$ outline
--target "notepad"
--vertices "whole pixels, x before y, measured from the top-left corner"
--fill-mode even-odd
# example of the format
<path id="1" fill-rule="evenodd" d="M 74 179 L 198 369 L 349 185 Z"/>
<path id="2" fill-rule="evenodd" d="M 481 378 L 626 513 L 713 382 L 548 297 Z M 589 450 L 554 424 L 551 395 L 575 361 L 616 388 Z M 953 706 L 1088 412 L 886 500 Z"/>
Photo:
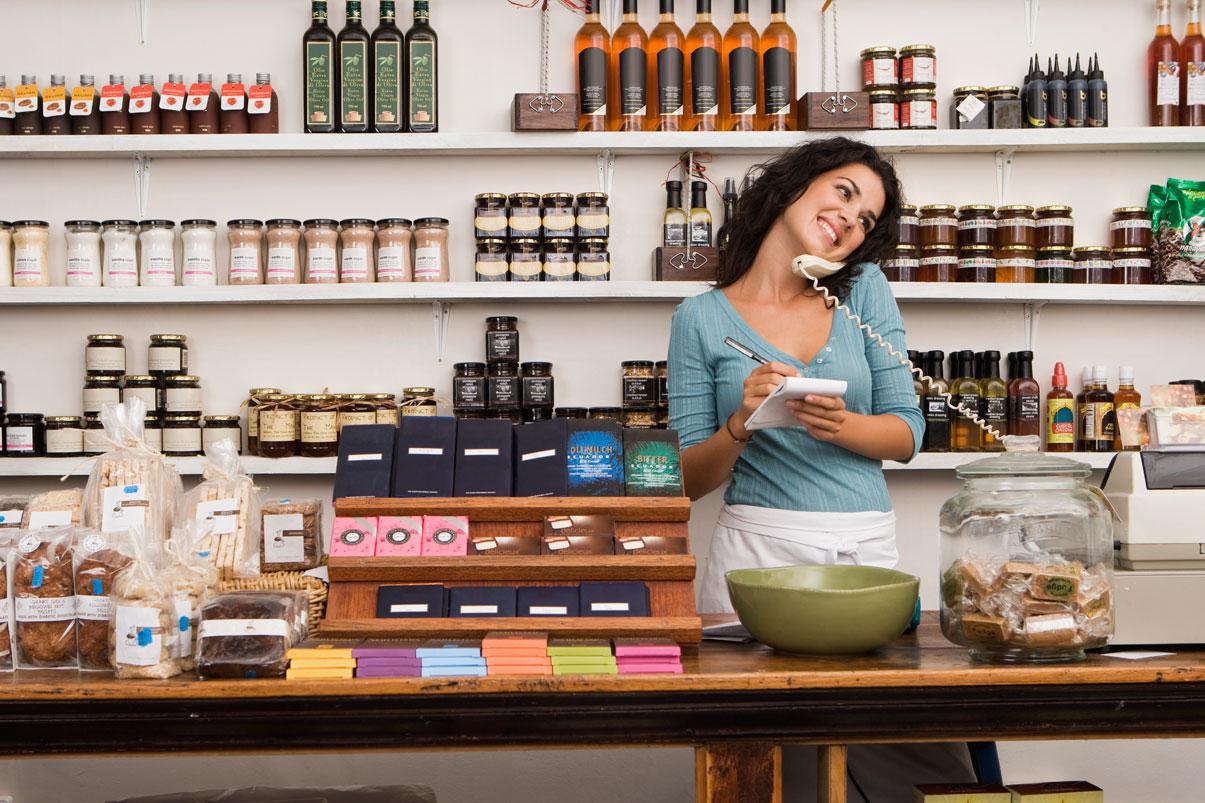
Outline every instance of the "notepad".
<path id="1" fill-rule="evenodd" d="M 797 400 L 809 395 L 843 396 L 847 388 L 847 382 L 843 380 L 834 380 L 803 377 L 787 377 L 761 404 L 745 423 L 745 429 L 749 431 L 778 428 L 801 428 L 801 425 L 785 405 L 787 401 Z"/>

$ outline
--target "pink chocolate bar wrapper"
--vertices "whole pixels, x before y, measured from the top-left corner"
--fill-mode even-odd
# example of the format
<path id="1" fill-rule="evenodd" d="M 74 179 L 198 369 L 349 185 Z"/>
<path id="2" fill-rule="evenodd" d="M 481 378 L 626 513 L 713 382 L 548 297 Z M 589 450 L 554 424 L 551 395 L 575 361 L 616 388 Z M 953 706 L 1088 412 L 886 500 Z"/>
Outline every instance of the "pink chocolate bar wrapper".
<path id="1" fill-rule="evenodd" d="M 669 663 L 655 664 L 647 663 L 640 663 L 636 664 L 619 662 L 618 669 L 619 674 L 683 674 L 683 669 L 681 664 Z"/>
<path id="2" fill-rule="evenodd" d="M 649 645 L 616 645 L 615 654 L 617 658 L 678 658 L 681 654 L 681 648 L 677 645 L 667 645 L 651 644 Z"/>

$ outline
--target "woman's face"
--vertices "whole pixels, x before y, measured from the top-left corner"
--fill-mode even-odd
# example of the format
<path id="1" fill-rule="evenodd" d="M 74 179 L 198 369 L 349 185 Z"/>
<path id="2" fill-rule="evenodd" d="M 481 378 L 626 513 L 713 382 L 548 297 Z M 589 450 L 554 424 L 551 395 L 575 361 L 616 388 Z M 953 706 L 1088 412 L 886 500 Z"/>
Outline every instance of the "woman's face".
<path id="1" fill-rule="evenodd" d="M 822 174 L 813 181 L 799 198 L 786 208 L 783 217 L 787 229 L 797 240 L 801 252 L 836 262 L 842 262 L 862 244 L 865 238 L 877 224 L 886 201 L 883 185 L 877 174 L 864 164 L 852 163 Z"/>

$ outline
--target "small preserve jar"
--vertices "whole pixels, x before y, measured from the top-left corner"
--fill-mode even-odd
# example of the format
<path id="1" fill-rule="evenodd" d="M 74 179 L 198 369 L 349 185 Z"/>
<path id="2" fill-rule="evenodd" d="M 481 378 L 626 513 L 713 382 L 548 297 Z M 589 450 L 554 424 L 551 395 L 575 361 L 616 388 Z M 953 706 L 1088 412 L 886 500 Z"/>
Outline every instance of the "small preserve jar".
<path id="1" fill-rule="evenodd" d="M 377 282 L 411 282 L 413 275 L 411 252 L 413 238 L 412 223 L 408 218 L 385 218 L 377 221 Z"/>
<path id="2" fill-rule="evenodd" d="M 507 234 L 507 195 L 499 193 L 482 193 L 475 196 L 474 234 L 477 239 L 488 239 L 505 238 Z"/>
<path id="3" fill-rule="evenodd" d="M 937 73 L 936 50 L 934 46 L 926 44 L 911 44 L 900 49 L 900 85 L 905 88 L 926 87 L 931 88 L 935 86 Z"/>
<path id="4" fill-rule="evenodd" d="M 1091 468 L 1086 464 L 1038 453 L 1035 437 L 1032 452 L 1011 452 L 962 466 L 956 470 L 965 487 L 941 509 L 941 627 L 946 638 L 969 648 L 975 659 L 996 662 L 1045 662 L 1082 660 L 1086 649 L 1104 646 L 1113 632 L 1112 596 L 1113 536 L 1111 513 L 1102 493 L 1090 484 Z"/>
<path id="5" fill-rule="evenodd" d="M 66 285 L 70 287 L 100 287 L 102 282 L 101 225 L 98 221 L 77 220 L 65 222 L 66 256 Z M 5 254 L 0 260 L 7 261 L 7 247 L 5 244 Z"/>
<path id="6" fill-rule="evenodd" d="M 337 221 L 332 219 L 312 219 L 304 221 L 305 259 L 305 283 L 338 283 L 337 248 L 339 238 Z"/>
<path id="7" fill-rule="evenodd" d="M 485 347 L 487 363 L 504 362 L 518 362 L 520 350 L 520 334 L 517 328 L 517 318 L 512 316 L 491 316 L 486 319 Z"/>
<path id="8" fill-rule="evenodd" d="M 141 399 L 148 414 L 162 414 L 162 399 L 160 387 L 160 380 L 153 376 L 147 375 L 126 375 L 123 380 L 122 401 L 127 402 L 134 398 Z"/>
<path id="9" fill-rule="evenodd" d="M 1036 263 L 1034 250 L 1031 246 L 1016 245 L 1002 246 L 996 249 L 997 262 L 995 275 L 997 283 L 1033 283 L 1035 276 Z"/>
<path id="10" fill-rule="evenodd" d="M 144 418 L 143 431 L 143 440 L 144 444 L 155 451 L 162 452 L 163 448 L 163 420 L 158 414 L 149 414 Z M 99 451 L 90 451 L 91 447 L 90 441 L 97 441 L 96 437 L 90 438 L 91 422 L 89 418 L 85 417 L 84 430 L 84 451 L 86 455 L 103 453 L 106 449 L 103 444 L 99 444 Z M 95 424 L 100 425 L 99 418 Z"/>
<path id="11" fill-rule="evenodd" d="M 1059 246 L 1039 248 L 1037 255 L 1035 278 L 1036 283 L 1061 284 L 1068 284 L 1074 281 L 1075 265 L 1070 248 Z"/>
<path id="12" fill-rule="evenodd" d="M 919 246 L 918 230 L 919 226 L 918 208 L 911 204 L 901 204 L 897 228 L 897 235 L 896 240 L 898 245 L 906 245 Z"/>
<path id="13" fill-rule="evenodd" d="M 1075 282 L 1082 284 L 1107 284 L 1112 282 L 1112 257 L 1110 249 L 1102 246 L 1076 248 L 1073 253 L 1075 264 Z"/>
<path id="14" fill-rule="evenodd" d="M 921 207 L 919 221 L 919 244 L 922 250 L 934 246 L 943 246 L 956 247 L 958 243 L 958 222 L 954 206 L 945 204 L 934 204 Z"/>
<path id="15" fill-rule="evenodd" d="M 298 413 L 295 397 L 284 394 L 269 394 L 261 397 L 257 406 L 258 428 L 258 452 L 260 456 L 272 458 L 296 457 L 298 444 Z"/>
<path id="16" fill-rule="evenodd" d="M 863 90 L 872 93 L 877 89 L 894 88 L 899 85 L 899 77 L 897 55 L 896 48 L 889 46 L 872 46 L 861 50 L 860 55 L 862 67 Z"/>
<path id="17" fill-rule="evenodd" d="M 82 419 L 77 416 L 50 416 L 45 418 L 46 442 L 46 457 L 75 457 L 83 455 L 83 430 Z"/>
<path id="18" fill-rule="evenodd" d="M 433 388 L 427 387 L 412 387 L 403 389 L 403 397 L 400 411 L 402 416 L 407 417 L 415 416 L 426 417 L 433 417 L 438 415 L 438 403 L 434 397 L 435 393 Z"/>
<path id="19" fill-rule="evenodd" d="M 997 217 L 996 244 L 998 247 L 1021 246 L 1036 248 L 1036 224 L 1033 207 L 1025 205 L 1008 205 L 999 207 L 996 211 Z"/>
<path id="20" fill-rule="evenodd" d="M 258 430 L 259 426 L 258 407 L 267 396 L 282 394 L 279 388 L 255 388 L 250 391 L 247 403 L 247 449 L 249 455 L 259 455 L 258 445 Z"/>
<path id="21" fill-rule="evenodd" d="M 83 413 L 88 414 L 99 414 L 106 404 L 120 405 L 121 399 L 120 377 L 96 376 L 88 376 L 85 381 L 82 395 Z"/>
<path id="22" fill-rule="evenodd" d="M 4 455 L 8 457 L 33 457 L 44 456 L 46 452 L 46 432 L 42 414 L 9 413 L 4 420 Z"/>
<path id="23" fill-rule="evenodd" d="M 168 415 L 200 415 L 202 411 L 202 391 L 199 377 L 191 375 L 180 374 L 173 376 L 166 377 L 164 381 L 165 395 L 164 412 Z"/>
<path id="24" fill-rule="evenodd" d="M 242 454 L 242 436 L 240 415 L 231 416 L 224 415 L 220 416 L 203 416 L 204 427 L 202 435 L 203 445 L 203 450 L 208 451 L 213 445 L 222 440 L 228 440 L 232 442 L 237 453 Z"/>
<path id="25" fill-rule="evenodd" d="M 521 405 L 525 413 L 525 420 L 543 420 L 551 418 L 554 407 L 555 388 L 551 362 L 526 362 L 521 365 Z M 539 411 L 532 414 L 536 417 L 528 418 L 528 411 Z"/>
<path id="26" fill-rule="evenodd" d="M 148 373 L 153 376 L 163 378 L 188 372 L 188 355 L 187 336 L 179 334 L 153 334 L 150 338 L 150 345 L 148 349 Z"/>
<path id="27" fill-rule="evenodd" d="M 894 254 L 883 262 L 882 269 L 887 279 L 894 282 L 909 282 L 916 281 L 918 276 L 919 262 L 918 248 L 913 245 L 897 245 Z"/>
<path id="28" fill-rule="evenodd" d="M 101 455 L 111 448 L 104 433 L 104 428 L 98 415 L 84 415 L 83 452 L 85 456 Z M 156 449 L 161 452 L 161 443 Z M 144 424 L 144 440 L 146 430 Z"/>
<path id="29" fill-rule="evenodd" d="M 375 265 L 374 252 L 375 238 L 374 221 L 364 218 L 353 218 L 340 221 L 341 231 L 340 235 L 341 249 L 339 279 L 341 283 L 370 283 L 375 281 Z"/>
<path id="30" fill-rule="evenodd" d="M 302 271 L 301 240 L 301 221 L 292 219 L 271 219 L 266 224 L 267 258 L 266 284 L 300 284 Z"/>
<path id="31" fill-rule="evenodd" d="M 981 130 L 990 128 L 989 96 L 987 88 L 980 86 L 965 86 L 954 89 L 951 105 L 950 124 L 951 129 L 966 130 Z M 969 97 L 974 99 L 967 105 Z M 975 113 L 969 115 L 963 111 Z"/>
<path id="32" fill-rule="evenodd" d="M 541 281 L 543 277 L 543 271 L 542 254 L 539 241 L 535 239 L 517 239 L 510 242 L 510 266 L 511 282 L 522 282 Z"/>
<path id="33" fill-rule="evenodd" d="M 588 409 L 587 418 L 594 420 L 608 420 L 623 424 L 624 409 L 617 407 L 594 407 Z"/>
<path id="34" fill-rule="evenodd" d="M 514 362 L 497 362 L 489 364 L 487 380 L 487 409 L 491 411 L 514 411 L 517 415 L 521 409 L 521 397 L 520 380 L 518 376 L 518 364 Z"/>
<path id="35" fill-rule="evenodd" d="M 332 394 L 311 394 L 297 397 L 300 431 L 299 454 L 304 457 L 332 457 L 338 454 L 339 437 L 338 420 L 338 399 Z"/>
<path id="36" fill-rule="evenodd" d="M 543 248 L 543 278 L 547 281 L 575 281 L 577 272 L 575 250 L 575 244 L 572 239 L 558 238 L 545 240 Z"/>
<path id="37" fill-rule="evenodd" d="M 509 281 L 508 245 L 506 240 L 494 238 L 476 240 L 475 281 L 492 282 L 502 282 Z"/>
<path id="38" fill-rule="evenodd" d="M 216 221 L 205 219 L 189 219 L 181 222 L 183 250 L 183 260 L 180 283 L 184 286 L 213 286 L 217 284 L 216 229 Z"/>
<path id="39" fill-rule="evenodd" d="M 508 235 L 509 239 L 526 238 L 536 238 L 540 237 L 541 225 L 540 195 L 535 193 L 524 193 L 513 193 L 509 197 Z"/>
<path id="40" fill-rule="evenodd" d="M 429 217 L 416 220 L 414 237 L 415 243 L 414 272 L 413 281 L 418 282 L 446 282 L 450 280 L 450 266 L 448 244 L 449 222 L 446 218 Z"/>
<path id="41" fill-rule="evenodd" d="M 899 97 L 896 89 L 880 89 L 869 92 L 869 98 L 872 130 L 895 130 L 900 128 L 900 120 Z"/>
<path id="42" fill-rule="evenodd" d="M 384 393 L 369 394 L 369 399 L 376 407 L 376 424 L 398 426 L 400 422 L 400 416 L 397 398 L 394 394 Z"/>
<path id="43" fill-rule="evenodd" d="M 264 283 L 262 261 L 263 222 L 252 219 L 235 219 L 227 223 L 227 234 L 229 245 L 229 284 L 234 285 L 256 285 Z"/>
<path id="44" fill-rule="evenodd" d="M 996 267 L 997 263 L 994 250 L 990 245 L 968 245 L 960 248 L 957 278 L 958 282 L 988 283 L 995 281 Z"/>
<path id="45" fill-rule="evenodd" d="M 189 457 L 201 455 L 203 450 L 203 441 L 201 423 L 201 417 L 197 415 L 168 415 L 163 418 L 162 451 L 165 456 L 178 457 Z"/>
<path id="46" fill-rule="evenodd" d="M 340 433 L 347 426 L 367 425 L 376 423 L 376 406 L 368 398 L 367 394 L 358 393 L 341 395 L 341 404 L 338 419 L 338 426 Z"/>
<path id="47" fill-rule="evenodd" d="M 175 253 L 175 222 L 169 220 L 152 219 L 139 221 L 140 265 L 140 285 L 145 286 L 177 286 L 177 271 Z"/>
<path id="48" fill-rule="evenodd" d="M 655 409 L 657 402 L 657 378 L 655 373 L 653 361 L 636 360 L 622 362 L 622 401 L 623 409 Z"/>
<path id="49" fill-rule="evenodd" d="M 610 234 L 610 218 L 607 193 L 598 192 L 589 192 L 576 195 L 577 210 L 576 217 L 576 235 L 579 240 L 589 238 L 608 239 Z"/>
<path id="50" fill-rule="evenodd" d="M 634 409 L 623 410 L 622 421 L 622 425 L 627 428 L 640 429 L 654 429 L 658 427 L 658 416 L 656 410 Z"/>
<path id="51" fill-rule="evenodd" d="M 988 94 L 990 125 L 991 129 L 1018 129 L 1023 127 L 1023 105 L 1021 100 L 1019 87 L 1005 85 L 988 88 Z"/>
<path id="52" fill-rule="evenodd" d="M 906 89 L 903 93 L 900 108 L 900 128 L 908 130 L 928 130 L 937 128 L 937 103 L 935 90 L 931 88 Z"/>
<path id="53" fill-rule="evenodd" d="M 995 210 L 993 206 L 985 204 L 964 205 L 958 209 L 958 230 L 957 239 L 959 247 L 974 246 L 984 246 L 995 247 L 997 222 L 995 216 Z"/>
<path id="54" fill-rule="evenodd" d="M 1152 226 L 1149 212 L 1146 207 L 1138 206 L 1117 208 L 1113 210 L 1113 216 L 1109 226 L 1111 235 L 1111 247 L 1115 249 L 1135 247 L 1152 249 Z"/>
<path id="55" fill-rule="evenodd" d="M 559 192 L 544 194 L 541 199 L 542 213 L 542 235 L 543 239 L 570 238 L 574 236 L 576 221 L 574 210 L 574 196 L 570 193 Z"/>
<path id="56" fill-rule="evenodd" d="M 598 238 L 589 238 L 578 241 L 578 253 L 577 272 L 579 281 L 610 281 L 610 258 L 607 239 Z"/>
<path id="57" fill-rule="evenodd" d="M 1151 254 L 1148 249 L 1136 247 L 1115 249 L 1112 252 L 1112 271 L 1111 280 L 1113 284 L 1123 284 L 1127 285 L 1142 284 L 1151 284 L 1153 280 Z"/>
<path id="58" fill-rule="evenodd" d="M 955 246 L 942 244 L 922 248 L 918 272 L 918 282 L 953 282 L 957 280 L 957 273 L 959 258 L 958 250 Z"/>
<path id="59" fill-rule="evenodd" d="M 1064 205 L 1043 206 L 1036 210 L 1036 246 L 1039 250 L 1048 247 L 1062 247 L 1070 249 L 1074 246 L 1074 221 L 1072 217 L 1072 207 Z"/>
<path id="60" fill-rule="evenodd" d="M 466 412 L 484 410 L 486 406 L 486 363 L 466 362 L 454 364 L 453 393 L 453 411 L 458 417 Z"/>
<path id="61" fill-rule="evenodd" d="M 126 370 L 126 351 L 124 345 L 124 336 L 116 334 L 94 334 L 87 337 L 87 344 L 85 348 L 85 367 L 87 376 L 99 376 L 120 377 L 124 375 Z"/>

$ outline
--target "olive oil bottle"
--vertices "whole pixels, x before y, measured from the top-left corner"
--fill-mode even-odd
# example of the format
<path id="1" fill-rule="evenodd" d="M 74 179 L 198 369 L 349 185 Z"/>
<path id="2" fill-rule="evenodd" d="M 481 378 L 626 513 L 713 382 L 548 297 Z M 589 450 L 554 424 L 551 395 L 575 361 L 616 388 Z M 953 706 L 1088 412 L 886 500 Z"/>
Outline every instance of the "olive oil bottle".
<path id="1" fill-rule="evenodd" d="M 691 185 L 691 200 L 689 237 L 691 247 L 710 247 L 712 243 L 713 225 L 713 219 L 707 205 L 707 184 L 702 181 L 693 181 Z"/>
<path id="2" fill-rule="evenodd" d="M 373 117 L 373 131 L 380 133 L 390 133 L 403 131 L 402 115 L 404 106 L 402 85 L 404 38 L 397 26 L 394 0 L 380 0 L 380 23 L 371 36 L 372 55 Z"/>
<path id="3" fill-rule="evenodd" d="M 722 36 L 712 21 L 712 0 L 696 0 L 696 22 L 687 35 L 687 82 L 689 102 L 688 129 L 696 131 L 715 131 L 719 128 L 721 87 L 721 56 Z"/>
<path id="4" fill-rule="evenodd" d="M 413 23 L 405 38 L 407 58 L 405 62 L 406 130 L 415 133 L 433 133 L 439 131 L 439 103 L 438 38 L 430 23 L 429 0 L 415 0 L 413 10 Z"/>
<path id="5" fill-rule="evenodd" d="M 659 23 L 650 34 L 649 49 L 652 70 L 648 93 L 650 103 L 649 126 L 653 131 L 682 131 L 687 93 L 684 49 L 686 44 L 685 36 L 676 23 L 674 14 L 675 0 L 660 0 L 660 12 Z"/>
<path id="6" fill-rule="evenodd" d="M 997 351 L 988 351 L 983 353 L 982 366 L 982 377 L 980 381 L 980 417 L 1000 434 L 1000 438 L 986 431 L 982 431 L 981 446 L 982 451 L 1004 451 L 1004 445 L 1001 438 L 1008 434 L 1008 387 L 1001 377 L 999 369 L 1001 354 Z"/>
<path id="7" fill-rule="evenodd" d="M 663 246 L 671 248 L 685 248 L 687 244 L 687 234 L 689 227 L 689 217 L 682 205 L 682 184 L 678 181 L 668 181 L 666 185 L 667 195 L 666 209 L 663 218 Z"/>
<path id="8" fill-rule="evenodd" d="M 601 22 L 599 11 L 600 0 L 586 0 L 585 21 L 575 36 L 574 50 L 576 55 L 577 81 L 577 90 L 579 98 L 579 131 L 607 131 L 608 93 L 608 74 L 611 49 L 611 36 Z"/>
<path id="9" fill-rule="evenodd" d="M 330 133 L 338 131 L 338 120 L 336 110 L 339 87 L 336 52 L 336 36 L 328 26 L 327 0 L 313 0 L 311 14 L 312 24 L 303 37 L 305 113 L 304 130 L 308 133 Z"/>
<path id="10" fill-rule="evenodd" d="M 609 79 L 612 86 L 612 129 L 619 131 L 645 131 L 648 115 L 648 36 L 639 23 L 638 0 L 623 0 L 623 19 L 612 38 L 611 69 Z"/>
<path id="11" fill-rule="evenodd" d="M 340 129 L 345 133 L 369 132 L 372 117 L 371 104 L 371 94 L 369 90 L 369 49 L 370 37 L 362 22 L 361 2 L 357 0 L 348 0 L 346 8 L 346 22 L 338 37 L 340 82 L 339 121 Z"/>
<path id="12" fill-rule="evenodd" d="M 975 413 L 979 411 L 980 397 L 980 385 L 973 372 L 974 353 L 970 351 L 960 351 L 953 356 L 952 377 L 949 388 L 955 404 Z M 951 432 L 951 452 L 975 452 L 980 450 L 980 428 L 969 416 L 962 412 L 952 411 Z"/>

